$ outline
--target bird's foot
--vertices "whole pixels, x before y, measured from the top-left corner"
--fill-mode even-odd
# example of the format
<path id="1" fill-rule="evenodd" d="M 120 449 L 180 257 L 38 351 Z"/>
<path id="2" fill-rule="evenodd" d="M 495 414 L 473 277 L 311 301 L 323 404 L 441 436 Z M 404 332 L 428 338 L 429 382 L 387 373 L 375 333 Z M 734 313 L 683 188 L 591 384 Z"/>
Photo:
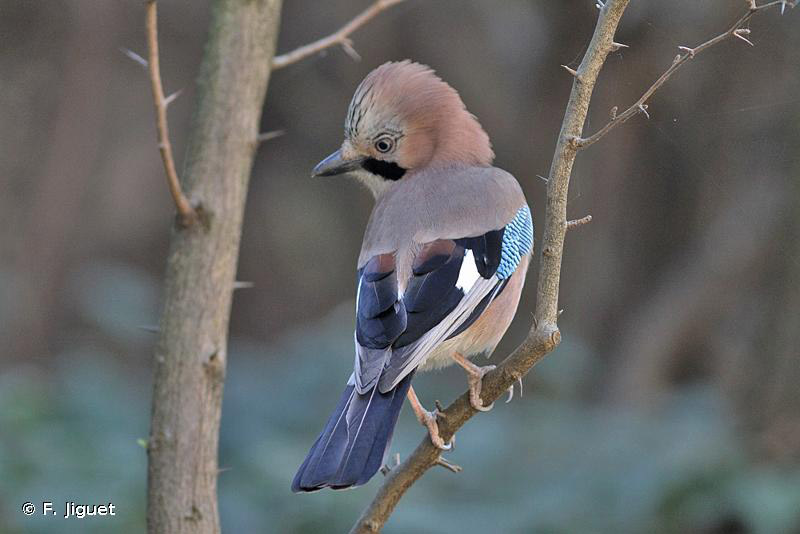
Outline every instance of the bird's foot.
<path id="1" fill-rule="evenodd" d="M 453 445 L 452 439 L 450 443 L 445 443 L 439 432 L 438 425 L 438 418 L 442 415 L 437 408 L 432 411 L 425 411 L 421 418 L 418 417 L 422 425 L 427 428 L 432 443 L 439 449 L 445 451 L 451 450 Z"/>
<path id="2" fill-rule="evenodd" d="M 427 428 L 431 441 L 438 449 L 446 451 L 452 449 L 454 440 L 452 438 L 450 443 L 445 443 L 439 432 L 438 423 L 438 417 L 444 418 L 438 407 L 432 411 L 428 411 L 423 408 L 412 386 L 409 389 L 407 396 L 414 412 L 420 423 Z"/>
<path id="3" fill-rule="evenodd" d="M 471 362 L 461 354 L 457 353 L 453 353 L 453 360 L 457 363 L 467 372 L 468 376 L 470 403 L 473 408 L 479 411 L 486 412 L 493 408 L 494 402 L 488 406 L 484 406 L 483 402 L 480 396 L 482 385 L 482 378 L 489 372 L 497 367 L 493 365 L 483 366 L 479 366 Z"/>

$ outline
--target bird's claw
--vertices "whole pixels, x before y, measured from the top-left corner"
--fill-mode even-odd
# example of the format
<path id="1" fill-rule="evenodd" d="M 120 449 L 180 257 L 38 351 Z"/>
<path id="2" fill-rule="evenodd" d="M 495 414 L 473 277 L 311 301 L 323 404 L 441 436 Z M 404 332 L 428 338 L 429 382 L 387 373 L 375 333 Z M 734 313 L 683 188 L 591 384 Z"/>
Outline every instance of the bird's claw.
<path id="1" fill-rule="evenodd" d="M 493 365 L 489 365 L 480 367 L 476 365 L 474 370 L 467 370 L 470 396 L 470 403 L 477 411 L 486 412 L 492 409 L 494 405 L 494 402 L 487 406 L 484 405 L 480 396 L 482 387 L 482 380 L 483 376 L 497 367 Z"/>
<path id="2" fill-rule="evenodd" d="M 511 402 L 514 396 L 514 385 L 512 384 L 508 389 L 507 391 L 508 397 L 505 402 L 507 404 Z"/>
<path id="3" fill-rule="evenodd" d="M 494 403 L 485 407 L 480 396 L 482 386 L 482 380 L 485 375 L 497 367 L 493 365 L 479 366 L 471 362 L 462 355 L 458 353 L 454 353 L 452 357 L 468 374 L 469 396 L 471 406 L 478 411 L 485 412 L 492 409 Z"/>
<path id="4" fill-rule="evenodd" d="M 452 449 L 453 445 L 453 439 L 448 443 L 444 442 L 440 435 L 438 425 L 438 418 L 442 415 L 438 409 L 438 408 L 431 411 L 425 411 L 420 421 L 427 429 L 432 443 L 437 448 L 444 451 L 448 451 Z"/>
<path id="5" fill-rule="evenodd" d="M 410 385 L 407 395 L 412 408 L 419 422 L 427 428 L 431 441 L 438 449 L 446 451 L 453 449 L 455 437 L 451 438 L 450 443 L 446 444 L 440 435 L 438 425 L 438 418 L 446 418 L 442 412 L 441 405 L 438 400 L 435 402 L 436 408 L 432 411 L 425 410 L 419 400 L 413 387 Z"/>

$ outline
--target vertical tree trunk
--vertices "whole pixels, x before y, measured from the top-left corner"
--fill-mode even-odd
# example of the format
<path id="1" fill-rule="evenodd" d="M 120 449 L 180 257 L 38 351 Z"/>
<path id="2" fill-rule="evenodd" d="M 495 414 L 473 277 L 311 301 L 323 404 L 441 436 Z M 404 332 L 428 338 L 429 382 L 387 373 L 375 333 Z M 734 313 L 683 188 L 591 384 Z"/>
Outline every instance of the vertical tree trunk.
<path id="1" fill-rule="evenodd" d="M 188 228 L 174 227 L 166 271 L 164 305 L 156 351 L 151 431 L 148 446 L 148 532 L 153 533 L 215 533 L 220 531 L 216 495 L 218 436 L 226 361 L 228 322 L 236 270 L 246 192 L 257 143 L 258 126 L 269 77 L 279 25 L 281 0 L 216 0 L 214 4 L 209 37 L 198 81 L 198 98 L 183 178 L 184 189 L 201 214 L 201 222 Z"/>

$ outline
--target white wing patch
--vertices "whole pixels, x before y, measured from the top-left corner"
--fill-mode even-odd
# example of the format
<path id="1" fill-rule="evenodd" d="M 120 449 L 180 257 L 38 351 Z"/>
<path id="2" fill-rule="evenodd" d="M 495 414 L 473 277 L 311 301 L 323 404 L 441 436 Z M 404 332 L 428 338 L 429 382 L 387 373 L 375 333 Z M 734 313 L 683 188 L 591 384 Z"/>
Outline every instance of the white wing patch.
<path id="1" fill-rule="evenodd" d="M 467 249 L 462 262 L 456 286 L 466 294 L 474 285 L 480 277 L 473 254 L 472 249 Z"/>

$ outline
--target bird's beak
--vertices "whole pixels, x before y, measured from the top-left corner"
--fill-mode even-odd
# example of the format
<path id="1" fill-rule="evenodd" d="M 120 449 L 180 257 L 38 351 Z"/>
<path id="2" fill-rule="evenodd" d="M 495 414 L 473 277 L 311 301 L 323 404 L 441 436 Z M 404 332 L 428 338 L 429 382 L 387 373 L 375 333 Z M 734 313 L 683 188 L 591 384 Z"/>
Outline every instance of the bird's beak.
<path id="1" fill-rule="evenodd" d="M 343 159 L 341 148 L 328 156 L 315 166 L 312 172 L 312 177 L 320 177 L 337 175 L 355 170 L 361 167 L 364 158 L 358 157 L 354 159 Z"/>

